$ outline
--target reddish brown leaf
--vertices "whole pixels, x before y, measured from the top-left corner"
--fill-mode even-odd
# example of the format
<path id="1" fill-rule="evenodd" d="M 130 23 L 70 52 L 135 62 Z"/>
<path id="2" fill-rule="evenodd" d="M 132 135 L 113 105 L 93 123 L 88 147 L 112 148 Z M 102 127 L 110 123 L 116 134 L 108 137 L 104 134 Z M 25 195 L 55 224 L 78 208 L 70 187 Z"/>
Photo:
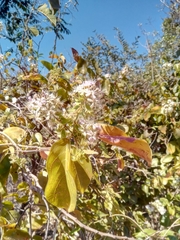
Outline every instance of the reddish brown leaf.
<path id="1" fill-rule="evenodd" d="M 79 61 L 80 57 L 78 51 L 73 48 L 71 48 L 74 60 L 77 62 Z"/>
<path id="2" fill-rule="evenodd" d="M 152 153 L 150 148 L 148 144 L 145 140 L 127 136 L 125 132 L 118 128 L 113 126 L 103 124 L 102 123 L 101 128 L 99 135 L 99 138 L 103 141 L 109 144 L 117 146 L 125 150 L 126 151 L 130 152 L 141 158 L 142 158 L 147 161 L 148 165 L 151 166 L 152 158 Z"/>

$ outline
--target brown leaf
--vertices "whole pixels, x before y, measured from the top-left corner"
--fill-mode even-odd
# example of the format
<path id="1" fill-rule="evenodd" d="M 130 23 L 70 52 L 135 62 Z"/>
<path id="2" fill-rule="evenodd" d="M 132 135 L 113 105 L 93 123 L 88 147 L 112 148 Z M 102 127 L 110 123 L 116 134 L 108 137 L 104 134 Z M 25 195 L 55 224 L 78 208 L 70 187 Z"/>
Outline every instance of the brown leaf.
<path id="1" fill-rule="evenodd" d="M 74 60 L 77 62 L 79 61 L 80 57 L 78 51 L 73 48 L 71 48 Z"/>

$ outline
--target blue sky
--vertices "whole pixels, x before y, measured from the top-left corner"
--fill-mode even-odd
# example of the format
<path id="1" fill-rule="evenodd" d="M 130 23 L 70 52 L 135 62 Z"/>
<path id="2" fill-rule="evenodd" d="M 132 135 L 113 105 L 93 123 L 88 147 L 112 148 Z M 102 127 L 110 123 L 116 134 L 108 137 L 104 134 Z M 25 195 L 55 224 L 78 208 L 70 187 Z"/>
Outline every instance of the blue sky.
<path id="1" fill-rule="evenodd" d="M 162 20 L 164 16 L 164 12 L 160 10 L 161 4 L 160 0 L 78 0 L 79 3 L 78 10 L 74 10 L 64 19 L 70 24 L 69 29 L 72 33 L 69 35 L 64 35 L 64 40 L 58 40 L 57 49 L 57 54 L 62 53 L 66 58 L 71 58 L 71 47 L 75 48 L 80 54 L 82 49 L 82 42 L 86 43 L 89 37 L 95 36 L 94 30 L 99 34 L 105 35 L 111 44 L 119 46 L 119 44 L 116 38 L 116 32 L 114 31 L 114 27 L 118 27 L 123 34 L 125 39 L 128 43 L 132 43 L 137 36 L 141 36 L 140 40 L 140 44 L 143 45 L 145 44 L 145 36 L 143 36 L 139 26 L 139 24 L 142 24 L 142 28 L 148 32 L 152 32 L 154 30 L 161 31 Z M 47 33 L 41 44 L 40 52 L 44 54 L 43 60 L 44 59 L 48 60 L 48 56 L 53 47 L 54 43 L 54 37 L 53 33 Z M 4 50 L 10 47 L 10 44 L 1 40 L 2 45 Z M 145 51 L 145 47 L 140 47 L 138 51 Z M 63 2 L 67 2 L 67 0 L 62 0 Z"/>
<path id="2" fill-rule="evenodd" d="M 137 36 L 141 36 L 140 42 L 143 46 L 145 43 L 145 38 L 142 34 L 139 24 L 142 24 L 142 28 L 148 32 L 152 32 L 154 30 L 161 31 L 162 20 L 164 16 L 164 13 L 161 9 L 161 4 L 160 0 L 78 0 L 79 4 L 78 11 L 74 10 L 66 19 L 67 21 L 73 25 L 69 27 L 71 34 L 69 35 L 64 35 L 64 40 L 58 41 L 57 52 L 62 53 L 66 56 L 71 56 L 71 46 L 80 52 L 81 52 L 82 46 L 82 42 L 86 44 L 88 37 L 95 36 L 94 30 L 99 34 L 105 35 L 111 44 L 118 46 L 118 42 L 115 35 L 114 27 L 119 28 L 127 42 L 132 43 Z M 41 49 L 47 57 L 48 51 L 48 48 L 50 52 L 53 43 L 53 38 L 52 33 L 46 36 L 43 42 Z M 139 51 L 145 51 L 146 48 L 140 47 Z"/>

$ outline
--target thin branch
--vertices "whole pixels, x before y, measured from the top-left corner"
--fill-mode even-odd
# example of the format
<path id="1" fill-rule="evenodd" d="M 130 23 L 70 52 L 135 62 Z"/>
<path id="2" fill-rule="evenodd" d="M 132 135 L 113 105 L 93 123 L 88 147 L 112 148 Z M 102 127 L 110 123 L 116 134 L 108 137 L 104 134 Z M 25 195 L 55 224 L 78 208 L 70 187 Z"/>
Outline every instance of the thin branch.
<path id="1" fill-rule="evenodd" d="M 48 214 L 48 218 L 46 227 L 44 240 L 48 239 L 48 234 L 50 223 L 50 209 L 47 201 L 43 193 L 42 197 L 42 201 L 43 200 L 46 207 L 47 212 Z"/>
<path id="2" fill-rule="evenodd" d="M 15 142 L 6 134 L 4 132 L 0 132 L 0 135 L 3 135 L 15 148 L 18 154 L 21 150 Z"/>
<path id="3" fill-rule="evenodd" d="M 180 221 L 180 218 L 179 218 L 175 220 L 172 224 L 167 230 L 164 234 L 163 237 L 165 237 L 169 231 L 170 229 L 171 231 L 171 228 L 175 227 L 177 222 Z M 177 227 L 179 225 L 178 223 Z"/>
<path id="4" fill-rule="evenodd" d="M 135 240 L 135 238 L 131 238 L 123 236 L 119 236 L 108 233 L 102 232 L 88 226 L 79 221 L 78 219 L 67 212 L 63 209 L 60 209 L 60 210 L 63 214 L 69 218 L 78 225 L 82 228 L 90 232 L 92 232 L 101 236 L 102 237 L 108 237 L 113 239 L 128 240 Z"/>

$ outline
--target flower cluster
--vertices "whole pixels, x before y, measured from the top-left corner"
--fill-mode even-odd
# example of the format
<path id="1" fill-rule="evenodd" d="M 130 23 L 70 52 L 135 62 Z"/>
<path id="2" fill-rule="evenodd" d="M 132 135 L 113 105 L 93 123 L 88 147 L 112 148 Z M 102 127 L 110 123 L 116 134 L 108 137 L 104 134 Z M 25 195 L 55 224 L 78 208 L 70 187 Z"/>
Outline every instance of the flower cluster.
<path id="1" fill-rule="evenodd" d="M 29 95 L 25 104 L 24 103 L 25 111 L 27 111 L 28 116 L 45 125 L 52 130 L 63 129 L 58 127 L 62 125 L 59 115 L 65 121 L 68 127 L 69 131 L 66 136 L 71 132 L 75 123 L 77 127 L 77 131 L 84 137 L 84 140 L 86 140 L 86 144 L 93 146 L 97 143 L 97 134 L 98 128 L 97 123 L 99 120 L 103 120 L 103 115 L 106 104 L 106 98 L 105 94 L 97 82 L 91 80 L 87 80 L 82 83 L 74 87 L 69 94 L 69 100 L 70 104 L 65 104 L 55 93 L 51 93 L 45 90 L 41 92 Z"/>
<path id="2" fill-rule="evenodd" d="M 77 98 L 79 102 L 85 106 L 89 106 L 89 120 L 95 120 L 93 121 L 100 120 L 100 119 L 103 113 L 103 110 L 106 103 L 105 97 L 105 93 L 102 90 L 98 85 L 98 83 L 92 80 L 86 80 L 81 84 L 74 88 L 73 93 L 78 97 L 78 95 L 82 97 L 82 98 Z"/>
<path id="3" fill-rule="evenodd" d="M 75 98 L 77 102 L 73 104 L 79 104 L 79 107 L 82 109 L 78 117 L 78 121 L 80 126 L 81 126 L 81 131 L 84 136 L 87 140 L 89 145 L 93 146 L 96 145 L 98 139 L 97 138 L 98 125 L 97 122 L 103 118 L 103 114 L 106 103 L 106 97 L 104 91 L 98 86 L 98 82 L 97 82 L 90 80 L 86 80 L 81 84 L 76 87 L 73 92 Z"/>
<path id="4" fill-rule="evenodd" d="M 62 104 L 58 97 L 53 93 L 50 93 L 46 91 L 41 91 L 43 92 L 37 93 L 32 96 L 29 95 L 26 103 L 25 104 L 25 108 L 28 112 L 29 115 L 37 121 L 42 122 L 40 123 L 47 122 L 47 126 L 52 129 L 57 125 L 56 121 L 55 120 L 55 115 L 59 108 L 60 110 L 62 106 Z"/>
<path id="5" fill-rule="evenodd" d="M 162 108 L 162 113 L 165 114 L 169 114 L 169 115 L 173 113 L 175 110 L 177 106 L 177 102 L 174 101 L 170 99 L 168 99 L 166 103 L 163 103 Z"/>

